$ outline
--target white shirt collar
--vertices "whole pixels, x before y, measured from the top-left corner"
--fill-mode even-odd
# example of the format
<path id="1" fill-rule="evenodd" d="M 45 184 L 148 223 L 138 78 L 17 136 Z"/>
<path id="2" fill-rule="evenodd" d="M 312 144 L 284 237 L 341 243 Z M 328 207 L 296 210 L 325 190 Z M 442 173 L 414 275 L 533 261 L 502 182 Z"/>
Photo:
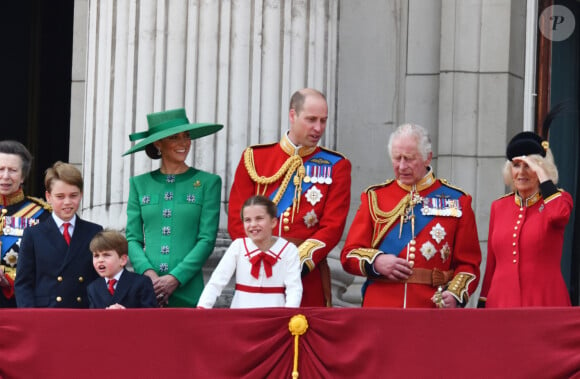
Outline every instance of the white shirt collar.
<path id="1" fill-rule="evenodd" d="M 53 211 L 52 216 L 58 228 L 61 229 L 63 224 L 67 221 L 60 219 Z M 74 229 L 76 222 L 76 213 L 70 221 L 68 221 L 71 224 L 69 228 L 71 227 Z"/>

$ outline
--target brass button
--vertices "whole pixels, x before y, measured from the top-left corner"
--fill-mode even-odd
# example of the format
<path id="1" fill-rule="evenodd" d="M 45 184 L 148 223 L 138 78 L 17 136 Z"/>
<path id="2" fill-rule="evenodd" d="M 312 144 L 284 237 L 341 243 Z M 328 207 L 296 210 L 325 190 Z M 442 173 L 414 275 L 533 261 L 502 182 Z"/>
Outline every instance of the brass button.
<path id="1" fill-rule="evenodd" d="M 56 299 L 57 302 L 62 302 L 62 297 L 61 296 L 57 296 Z"/>
<path id="2" fill-rule="evenodd" d="M 416 247 L 410 247 L 410 249 L 408 249 L 412 252 L 415 252 L 416 251 Z"/>
<path id="3" fill-rule="evenodd" d="M 515 258 L 513 261 L 514 264 L 518 262 L 517 261 Z"/>
<path id="4" fill-rule="evenodd" d="M 82 283 L 83 281 L 84 283 L 84 279 L 82 276 L 78 278 L 78 281 Z"/>
<path id="5" fill-rule="evenodd" d="M 513 237 L 516 238 L 517 236 L 516 232 L 515 234 L 514 232 Z"/>
<path id="6" fill-rule="evenodd" d="M 514 230 L 517 230 L 518 228 L 518 226 L 516 226 L 515 225 Z"/>
<path id="7" fill-rule="evenodd" d="M 283 224 L 289 224 L 289 222 L 290 222 L 288 218 L 283 218 Z"/>
<path id="8" fill-rule="evenodd" d="M 416 256 L 414 255 L 416 254 L 411 253 L 409 256 L 410 259 L 414 260 Z"/>
<path id="9" fill-rule="evenodd" d="M 284 226 L 284 228 L 283 228 L 285 232 L 289 231 L 290 229 L 290 227 L 288 226 Z"/>
<path id="10" fill-rule="evenodd" d="M 414 261 L 409 261 L 409 264 L 412 269 L 414 266 Z"/>
<path id="11" fill-rule="evenodd" d="M 62 276 L 58 276 L 57 279 L 58 282 L 62 282 L 63 281 L 63 277 Z"/>
<path id="12" fill-rule="evenodd" d="M 516 255 L 518 253 L 515 251 L 513 251 L 513 255 Z"/>
<path id="13" fill-rule="evenodd" d="M 285 211 L 283 215 L 286 217 L 289 217 L 290 216 L 290 212 L 289 211 Z"/>
<path id="14" fill-rule="evenodd" d="M 416 244 L 416 240 L 412 239 L 410 242 L 411 245 L 415 245 Z"/>
<path id="15" fill-rule="evenodd" d="M 516 246 L 516 242 L 514 242 L 513 241 L 512 246 Z"/>
<path id="16" fill-rule="evenodd" d="M 78 303 L 82 302 L 82 298 L 81 297 L 77 297 L 76 300 Z"/>

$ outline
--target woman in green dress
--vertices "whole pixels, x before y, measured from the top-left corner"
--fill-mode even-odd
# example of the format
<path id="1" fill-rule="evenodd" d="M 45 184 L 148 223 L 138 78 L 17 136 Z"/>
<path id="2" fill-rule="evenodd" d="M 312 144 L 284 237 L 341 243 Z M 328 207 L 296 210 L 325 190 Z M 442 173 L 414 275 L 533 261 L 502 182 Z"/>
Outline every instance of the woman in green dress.
<path id="1" fill-rule="evenodd" d="M 217 175 L 188 166 L 186 159 L 191 147 L 191 140 L 215 133 L 224 126 L 216 124 L 189 124 L 184 108 L 148 114 L 148 131 L 130 134 L 130 141 L 143 139 L 122 155 L 132 154 L 143 149 L 151 159 L 161 159 L 160 169 L 130 178 L 126 234 L 129 244 L 129 257 L 135 271 L 151 277 L 160 306 L 177 307 L 195 307 L 204 286 L 202 267 L 213 250 L 218 230 L 221 194 L 221 178 Z"/>

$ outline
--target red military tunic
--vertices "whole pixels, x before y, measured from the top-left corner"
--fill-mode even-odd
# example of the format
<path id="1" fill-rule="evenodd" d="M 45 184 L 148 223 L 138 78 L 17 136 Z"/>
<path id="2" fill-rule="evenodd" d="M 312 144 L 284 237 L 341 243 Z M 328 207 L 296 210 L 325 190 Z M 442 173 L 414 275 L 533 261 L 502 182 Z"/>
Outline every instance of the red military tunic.
<path id="1" fill-rule="evenodd" d="M 345 157 L 336 152 L 319 147 L 295 147 L 285 135 L 279 143 L 273 144 L 252 146 L 246 149 L 237 168 L 229 199 L 228 214 L 228 231 L 233 240 L 244 237 L 245 233 L 241 219 L 241 209 L 244 202 L 250 197 L 257 194 L 268 196 L 277 204 L 280 222 L 274 233 L 297 244 L 299 250 L 302 273 L 303 291 L 301 306 L 327 306 L 331 305 L 330 292 L 330 273 L 326 261 L 326 257 L 339 241 L 343 232 L 350 204 L 351 164 Z M 295 198 L 294 193 L 300 194 Z"/>
<path id="2" fill-rule="evenodd" d="M 562 275 L 560 266 L 562 253 L 564 230 L 568 222 L 573 205 L 571 196 L 565 191 L 556 191 L 544 199 L 539 193 L 525 200 L 512 193 L 493 202 L 491 208 L 488 243 L 487 264 L 481 294 L 483 300 L 487 299 L 485 308 L 539 306 L 571 306 L 570 298 Z"/>
<path id="3" fill-rule="evenodd" d="M 354 219 L 341 254 L 341 263 L 346 271 L 355 275 L 368 276 L 363 291 L 363 307 L 434 308 L 435 304 L 430 300 L 440 285 L 447 288 L 459 302 L 465 304 L 478 283 L 481 254 L 474 215 L 471 205 L 471 197 L 462 191 L 449 185 L 444 181 L 436 179 L 431 171 L 413 188 L 395 180 L 368 188 L 361 196 L 361 204 Z M 414 273 L 407 282 L 389 281 L 374 271 L 372 264 L 378 255 L 383 253 L 396 255 L 411 262 Z"/>

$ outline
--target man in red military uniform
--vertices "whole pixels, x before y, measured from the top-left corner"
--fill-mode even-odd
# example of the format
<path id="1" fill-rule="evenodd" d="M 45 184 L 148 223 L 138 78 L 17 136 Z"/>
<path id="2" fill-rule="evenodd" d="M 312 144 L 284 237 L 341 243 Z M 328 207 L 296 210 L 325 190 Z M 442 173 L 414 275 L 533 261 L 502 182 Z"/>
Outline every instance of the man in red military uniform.
<path id="1" fill-rule="evenodd" d="M 470 196 L 443 180 L 436 179 L 430 166 L 432 157 L 431 144 L 426 130 L 418 125 L 406 124 L 401 126 L 390 136 L 389 151 L 396 179 L 382 184 L 369 187 L 361 196 L 361 204 L 354 219 L 341 254 L 341 263 L 346 271 L 355 275 L 367 276 L 367 280 L 363 287 L 363 307 L 389 307 L 410 308 L 451 307 L 464 306 L 478 285 L 481 254 Z"/>
<path id="2" fill-rule="evenodd" d="M 241 207 L 246 199 L 259 193 L 268 196 L 278 205 L 279 227 L 273 232 L 298 245 L 302 271 L 303 293 L 301 306 L 331 306 L 330 273 L 326 257 L 342 236 L 350 203 L 351 164 L 344 156 L 336 152 L 317 146 L 326 128 L 328 108 L 324 95 L 318 91 L 306 88 L 298 91 L 291 97 L 289 115 L 290 128 L 279 143 L 251 146 L 246 149 L 237 168 L 229 199 L 228 230 L 232 240 L 245 236 L 241 215 Z"/>

